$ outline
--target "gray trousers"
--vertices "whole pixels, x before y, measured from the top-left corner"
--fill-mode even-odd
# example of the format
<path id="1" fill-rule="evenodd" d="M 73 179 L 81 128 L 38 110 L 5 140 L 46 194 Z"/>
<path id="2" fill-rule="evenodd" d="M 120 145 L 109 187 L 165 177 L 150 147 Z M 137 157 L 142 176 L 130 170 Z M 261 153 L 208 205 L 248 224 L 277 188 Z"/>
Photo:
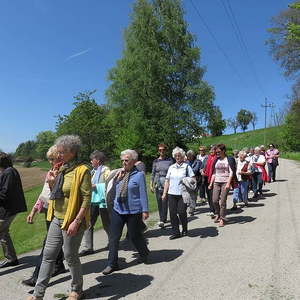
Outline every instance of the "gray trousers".
<path id="1" fill-rule="evenodd" d="M 100 215 L 103 227 L 107 235 L 108 239 L 109 239 L 110 218 L 109 213 L 107 208 L 99 208 L 99 205 L 95 205 L 91 204 L 90 209 L 91 213 L 90 224 L 89 228 L 85 230 L 84 235 L 83 242 L 84 240 L 83 248 L 86 250 L 94 250 L 93 235 L 94 231 L 94 227 L 98 218 L 99 214 Z"/>
<path id="2" fill-rule="evenodd" d="M 71 285 L 71 291 L 74 291 L 80 293 L 82 292 L 83 284 L 83 279 L 81 265 L 78 253 L 84 230 L 82 225 L 80 226 L 76 235 L 74 236 L 68 236 L 66 231 L 61 229 L 61 225 L 63 221 L 56 218 L 54 218 L 51 223 L 48 233 L 43 255 L 42 263 L 40 269 L 39 274 L 33 295 L 36 297 L 43 297 L 44 295 L 55 266 L 56 259 L 63 244 L 63 249 L 66 261 L 70 270 L 71 278 L 72 276 Z"/>
<path id="3" fill-rule="evenodd" d="M 14 216 L 5 217 L 1 217 L 0 220 L 0 242 L 3 249 L 3 252 L 6 259 L 11 262 L 16 260 L 17 258 L 15 249 L 9 233 L 9 229 L 10 225 L 16 216 L 17 215 L 12 215 Z"/>

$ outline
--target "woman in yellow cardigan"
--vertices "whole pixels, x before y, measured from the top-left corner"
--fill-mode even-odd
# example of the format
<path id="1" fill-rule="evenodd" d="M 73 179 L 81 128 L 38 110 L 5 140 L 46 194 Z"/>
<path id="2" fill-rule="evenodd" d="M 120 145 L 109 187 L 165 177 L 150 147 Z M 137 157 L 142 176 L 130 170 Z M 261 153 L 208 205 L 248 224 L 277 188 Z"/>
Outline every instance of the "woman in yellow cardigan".
<path id="1" fill-rule="evenodd" d="M 55 265 L 56 258 L 62 245 L 64 250 L 65 259 L 69 267 L 72 279 L 71 282 L 71 291 L 67 300 L 77 300 L 82 299 L 83 280 L 81 266 L 78 251 L 80 246 L 84 231 L 89 223 L 89 208 L 91 196 L 91 179 L 88 167 L 78 161 L 78 153 L 81 146 L 81 142 L 79 136 L 69 135 L 58 137 L 55 143 L 60 157 L 64 163 L 54 181 L 49 203 L 47 219 L 51 222 L 47 237 L 42 263 L 37 281 L 34 290 L 33 295 L 28 297 L 27 300 L 42 300 Z"/>

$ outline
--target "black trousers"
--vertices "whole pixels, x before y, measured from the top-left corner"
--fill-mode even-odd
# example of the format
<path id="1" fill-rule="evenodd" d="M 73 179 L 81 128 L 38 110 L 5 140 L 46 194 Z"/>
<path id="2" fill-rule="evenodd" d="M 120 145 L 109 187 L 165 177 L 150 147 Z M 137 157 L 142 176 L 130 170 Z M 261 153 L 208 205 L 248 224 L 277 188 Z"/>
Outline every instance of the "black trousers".
<path id="1" fill-rule="evenodd" d="M 155 193 L 157 202 L 158 208 L 159 213 L 160 221 L 165 223 L 167 222 L 168 204 L 168 197 L 167 199 L 163 201 L 162 198 L 163 190 L 155 189 Z"/>
<path id="2" fill-rule="evenodd" d="M 179 225 L 179 219 L 181 223 L 183 231 L 187 231 L 187 222 L 188 224 L 187 215 L 187 206 L 183 201 L 183 199 L 181 195 L 174 195 L 168 194 L 169 204 L 170 217 L 173 233 L 174 234 L 180 234 Z"/>
<path id="3" fill-rule="evenodd" d="M 42 261 L 44 249 L 47 237 L 47 235 L 46 235 L 44 240 L 42 249 L 37 261 L 36 266 L 33 273 L 32 277 L 37 280 L 38 276 Z M 64 254 L 62 248 L 61 249 L 56 260 L 55 268 L 54 273 L 55 271 L 55 270 L 60 268 L 64 268 L 63 262 L 64 258 Z M 51 222 L 50 222 L 46 220 L 46 224 L 47 232 L 48 232 Z"/>
<path id="4" fill-rule="evenodd" d="M 145 257 L 149 254 L 149 250 L 147 246 L 146 241 L 143 234 L 141 229 L 142 215 L 141 213 L 137 214 L 130 214 L 122 215 L 117 212 L 113 209 L 112 211 L 109 241 L 109 246 L 108 265 L 112 267 L 118 267 L 118 253 L 119 243 L 122 233 L 124 225 L 126 224 L 128 229 L 129 237 L 136 249 L 139 253 L 141 257 Z"/>
<path id="5" fill-rule="evenodd" d="M 200 176 L 200 179 L 198 183 L 199 193 L 200 198 L 206 198 L 205 196 L 206 194 L 208 199 L 208 192 L 209 194 L 208 185 L 208 178 L 209 177 L 201 175 L 203 176 Z"/>
<path id="6" fill-rule="evenodd" d="M 266 164 L 268 165 L 268 172 L 269 178 L 269 182 L 271 182 L 271 178 L 274 182 L 276 179 L 276 172 L 277 164 L 271 163 Z"/>

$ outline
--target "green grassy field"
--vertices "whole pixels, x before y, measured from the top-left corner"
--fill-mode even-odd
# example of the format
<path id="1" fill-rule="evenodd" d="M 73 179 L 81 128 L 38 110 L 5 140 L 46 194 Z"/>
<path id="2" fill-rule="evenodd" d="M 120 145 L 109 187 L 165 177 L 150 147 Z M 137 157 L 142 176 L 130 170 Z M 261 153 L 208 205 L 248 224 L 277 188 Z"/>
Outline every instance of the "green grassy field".
<path id="1" fill-rule="evenodd" d="M 264 129 L 257 129 L 259 130 L 249 131 L 242 133 L 232 134 L 215 137 L 205 137 L 201 139 L 197 142 L 191 143 L 188 146 L 192 149 L 197 150 L 200 145 L 211 146 L 209 145 L 223 143 L 230 149 L 241 149 L 244 147 L 253 147 L 264 144 Z M 280 132 L 280 127 L 266 128 L 266 140 L 265 147 L 270 143 L 274 144 L 280 148 L 283 142 Z"/>
<path id="2" fill-rule="evenodd" d="M 48 171 L 50 169 L 50 165 L 48 161 L 41 161 L 39 162 L 34 162 L 32 163 L 32 167 L 36 167 L 41 169 L 45 171 Z"/>
<path id="3" fill-rule="evenodd" d="M 31 210 L 40 193 L 42 189 L 42 186 L 38 186 L 24 192 L 28 209 L 28 212 L 18 214 L 12 224 L 10 228 L 10 232 L 17 254 L 24 253 L 41 247 L 44 238 L 46 233 L 45 217 L 44 214 L 37 214 L 35 217 L 34 224 L 27 224 L 26 219 L 27 216 Z M 156 200 L 154 194 L 150 191 L 149 184 L 150 178 L 150 174 L 146 174 L 149 202 L 149 206 L 150 212 L 155 212 L 157 209 Z M 101 220 L 100 218 L 96 225 L 96 229 L 102 228 Z M 2 252 L 0 258 L 3 258 Z"/>

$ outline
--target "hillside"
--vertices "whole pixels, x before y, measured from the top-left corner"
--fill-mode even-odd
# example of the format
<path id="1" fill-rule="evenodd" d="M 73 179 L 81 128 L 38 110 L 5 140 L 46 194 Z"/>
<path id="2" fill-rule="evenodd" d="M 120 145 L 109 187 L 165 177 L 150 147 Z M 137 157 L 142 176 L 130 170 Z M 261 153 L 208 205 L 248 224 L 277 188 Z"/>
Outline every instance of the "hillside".
<path id="1" fill-rule="evenodd" d="M 248 131 L 244 133 L 239 133 L 214 137 L 205 137 L 200 139 L 196 142 L 190 143 L 188 146 L 192 149 L 197 150 L 200 145 L 211 146 L 209 145 L 215 144 L 224 143 L 228 149 L 241 149 L 244 147 L 253 147 L 264 144 L 264 129 L 256 129 L 258 130 Z M 282 148 L 283 142 L 280 132 L 281 131 L 281 127 L 266 128 L 266 147 L 270 143 L 274 143 L 277 147 Z"/>

